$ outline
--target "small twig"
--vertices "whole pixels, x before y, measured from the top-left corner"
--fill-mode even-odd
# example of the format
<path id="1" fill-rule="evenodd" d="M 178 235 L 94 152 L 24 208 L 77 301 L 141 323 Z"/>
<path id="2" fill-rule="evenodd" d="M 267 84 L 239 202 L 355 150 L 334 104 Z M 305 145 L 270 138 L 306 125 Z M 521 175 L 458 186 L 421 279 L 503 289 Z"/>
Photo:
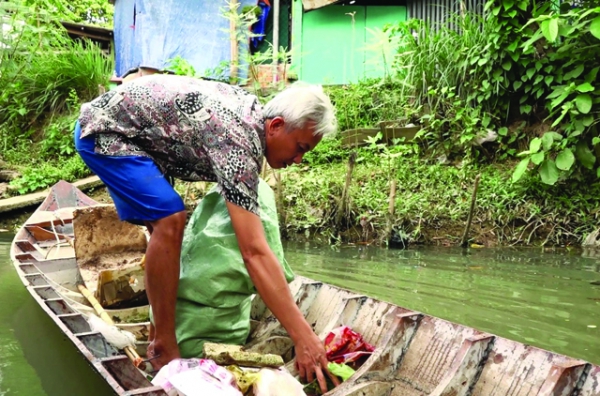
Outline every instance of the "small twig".
<path id="1" fill-rule="evenodd" d="M 342 196 L 338 208 L 336 219 L 336 223 L 338 226 L 341 225 L 342 219 L 348 207 L 349 191 L 350 185 L 352 180 L 352 176 L 356 160 L 357 154 L 354 150 L 349 157 L 345 183 L 342 193 Z"/>
<path id="2" fill-rule="evenodd" d="M 394 220 L 395 207 L 396 187 L 396 180 L 392 179 L 391 181 L 389 197 L 388 208 L 388 215 L 386 229 L 386 241 L 389 241 L 392 236 L 392 232 Z"/>
<path id="3" fill-rule="evenodd" d="M 468 234 L 470 229 L 476 201 L 479 182 L 481 174 L 478 174 L 475 179 L 474 184 L 471 200 L 470 209 L 467 220 L 467 223 L 461 240 L 460 247 L 467 247 L 468 238 Z"/>

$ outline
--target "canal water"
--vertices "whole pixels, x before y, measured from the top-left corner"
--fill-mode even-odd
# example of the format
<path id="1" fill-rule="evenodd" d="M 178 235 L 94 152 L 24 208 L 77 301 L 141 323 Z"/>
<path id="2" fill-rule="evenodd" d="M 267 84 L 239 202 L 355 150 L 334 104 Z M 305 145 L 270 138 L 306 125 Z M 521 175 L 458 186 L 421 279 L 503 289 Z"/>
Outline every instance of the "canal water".
<path id="1" fill-rule="evenodd" d="M 353 246 L 332 248 L 308 244 L 286 243 L 287 259 L 297 273 L 403 306 L 519 341 L 600 364 L 600 260 L 580 251 L 565 251 L 551 252 L 538 249 L 439 249 L 429 248 L 398 251 Z M 31 396 L 68 396 L 72 395 L 103 396 L 111 395 L 110 389 L 92 370 L 25 290 L 10 262 L 8 252 L 11 235 L 0 233 L 0 396 L 24 395 Z"/>

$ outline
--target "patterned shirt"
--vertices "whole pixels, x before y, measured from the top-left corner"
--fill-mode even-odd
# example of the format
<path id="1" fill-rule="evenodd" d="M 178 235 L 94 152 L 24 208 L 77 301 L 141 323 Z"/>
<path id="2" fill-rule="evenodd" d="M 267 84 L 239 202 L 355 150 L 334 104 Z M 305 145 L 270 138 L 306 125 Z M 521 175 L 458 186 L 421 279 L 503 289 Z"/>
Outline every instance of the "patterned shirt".
<path id="1" fill-rule="evenodd" d="M 257 98 L 241 88 L 226 84 L 173 75 L 154 75 L 138 78 L 102 95 L 94 100 L 83 105 L 79 119 L 82 131 L 81 137 L 96 135 L 96 153 L 113 156 L 127 156 L 134 155 L 150 157 L 166 175 L 189 181 L 216 181 L 220 192 L 226 200 L 258 215 L 258 201 L 257 196 L 259 175 L 265 150 L 264 120 L 261 105 Z"/>

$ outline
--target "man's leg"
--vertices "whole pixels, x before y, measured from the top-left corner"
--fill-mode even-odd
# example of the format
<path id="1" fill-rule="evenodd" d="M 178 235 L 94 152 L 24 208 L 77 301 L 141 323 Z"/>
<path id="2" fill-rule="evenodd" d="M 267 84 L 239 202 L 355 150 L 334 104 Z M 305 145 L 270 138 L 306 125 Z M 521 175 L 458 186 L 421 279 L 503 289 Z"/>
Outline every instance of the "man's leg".
<path id="1" fill-rule="evenodd" d="M 158 369 L 172 360 L 180 357 L 175 334 L 175 309 L 179 276 L 181 246 L 186 219 L 186 212 L 182 211 L 162 219 L 150 223 L 152 232 L 146 253 L 145 282 L 147 295 L 151 306 L 155 325 L 148 351 L 148 357 L 156 357 L 152 362 L 154 368 Z"/>
<path id="2" fill-rule="evenodd" d="M 186 219 L 185 207 L 181 198 L 161 173 L 157 166 L 150 158 L 137 156 L 117 157 L 95 154 L 95 136 L 80 139 L 80 129 L 78 124 L 75 133 L 76 149 L 89 168 L 97 174 L 107 187 L 114 202 L 121 220 L 146 225 L 151 235 L 146 252 L 145 279 L 146 291 L 153 311 L 155 330 L 152 338 L 153 342 L 148 349 L 149 357 L 161 355 L 152 362 L 157 369 L 180 355 L 175 336 L 175 305 L 179 276 L 180 256 L 181 246 Z"/>

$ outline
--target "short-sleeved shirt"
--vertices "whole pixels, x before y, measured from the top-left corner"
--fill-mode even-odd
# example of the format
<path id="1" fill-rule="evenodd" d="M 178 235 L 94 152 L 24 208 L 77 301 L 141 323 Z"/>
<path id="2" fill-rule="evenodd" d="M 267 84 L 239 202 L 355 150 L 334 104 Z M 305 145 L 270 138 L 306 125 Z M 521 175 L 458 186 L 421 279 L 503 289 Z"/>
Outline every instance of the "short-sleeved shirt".
<path id="1" fill-rule="evenodd" d="M 226 84 L 173 75 L 153 75 L 136 79 L 102 95 L 94 100 L 83 105 L 79 119 L 82 137 L 96 135 L 95 151 L 99 154 L 113 156 L 146 156 L 152 158 L 164 174 L 187 181 L 216 181 L 220 192 L 226 200 L 258 215 L 258 201 L 257 196 L 259 175 L 265 150 L 264 120 L 261 105 L 257 97 L 240 88 Z"/>

